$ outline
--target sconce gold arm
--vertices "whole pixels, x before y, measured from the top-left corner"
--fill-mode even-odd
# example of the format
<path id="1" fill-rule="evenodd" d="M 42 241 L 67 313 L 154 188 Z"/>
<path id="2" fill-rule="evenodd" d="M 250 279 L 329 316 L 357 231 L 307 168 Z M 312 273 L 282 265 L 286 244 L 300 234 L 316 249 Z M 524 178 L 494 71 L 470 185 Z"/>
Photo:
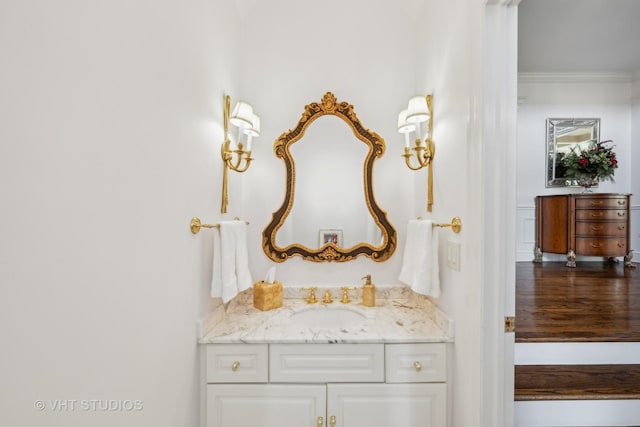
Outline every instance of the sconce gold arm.
<path id="1" fill-rule="evenodd" d="M 462 223 L 460 217 L 455 216 L 457 217 L 452 218 L 451 223 L 434 223 L 434 226 L 441 227 L 451 227 L 453 232 L 457 234 L 460 233 L 462 227 Z"/>
<path id="2" fill-rule="evenodd" d="M 228 199 L 228 169 L 241 173 L 246 171 L 249 167 L 252 160 L 250 150 L 244 150 L 243 144 L 239 142 L 236 150 L 231 150 L 231 142 L 229 139 L 229 120 L 231 104 L 230 96 L 226 94 L 224 101 L 224 142 L 221 148 L 221 155 L 223 162 L 223 181 L 222 200 L 221 213 L 227 213 Z M 244 166 L 240 166 L 244 160 Z"/>
<path id="3" fill-rule="evenodd" d="M 426 97 L 426 101 L 429 114 L 429 118 L 427 124 L 427 137 L 424 142 L 419 139 L 415 139 L 415 147 L 411 148 L 405 147 L 403 156 L 406 164 L 409 169 L 416 171 L 421 169 L 427 166 L 427 212 L 432 212 L 433 200 L 433 176 L 432 165 L 435 154 L 435 145 L 432 139 L 433 127 L 433 96 L 429 93 Z M 411 161 L 412 156 L 416 158 L 417 166 L 412 166 Z M 414 153 L 410 153 L 413 149 Z"/>

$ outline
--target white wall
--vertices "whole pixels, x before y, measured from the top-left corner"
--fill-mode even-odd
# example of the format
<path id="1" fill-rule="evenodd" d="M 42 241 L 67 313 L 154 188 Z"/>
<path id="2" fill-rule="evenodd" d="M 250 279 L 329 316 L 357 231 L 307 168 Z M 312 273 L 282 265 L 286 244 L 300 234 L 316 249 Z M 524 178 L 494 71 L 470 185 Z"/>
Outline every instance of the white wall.
<path id="1" fill-rule="evenodd" d="M 250 249 L 252 275 L 261 279 L 272 263 L 261 250 L 261 232 L 283 200 L 284 164 L 272 151 L 273 142 L 283 132 L 295 126 L 306 104 L 320 101 L 325 92 L 332 91 L 339 100 L 352 103 L 359 118 L 365 126 L 380 134 L 386 140 L 387 152 L 376 164 L 374 174 L 376 200 L 398 232 L 398 249 L 390 260 L 380 264 L 364 257 L 348 263 L 314 263 L 295 258 L 277 265 L 279 279 L 287 286 L 360 284 L 363 275 L 370 273 L 378 286 L 396 286 L 403 254 L 406 221 L 417 216 L 430 217 L 426 210 L 426 170 L 411 173 L 401 158 L 403 139 L 396 131 L 396 116 L 412 95 L 434 93 L 434 139 L 438 147 L 434 169 L 434 219 L 445 222 L 457 214 L 463 218 L 463 233 L 455 235 L 449 230 L 441 230 L 441 255 L 444 259 L 447 239 L 463 244 L 462 272 L 451 271 L 441 262 L 442 297 L 436 302 L 456 320 L 456 343 L 453 349 L 453 425 L 475 425 L 479 421 L 481 368 L 480 359 L 469 356 L 480 352 L 480 317 L 480 226 L 481 180 L 468 174 L 469 162 L 474 164 L 473 170 L 481 170 L 479 157 L 470 154 L 479 147 L 477 123 L 480 76 L 477 72 L 480 57 L 482 6 L 479 2 L 463 0 L 445 3 L 436 1 L 378 2 L 375 8 L 366 0 L 345 2 L 340 0 L 301 4 L 290 0 L 267 2 L 254 2 L 242 19 L 242 26 L 252 30 L 242 33 L 243 64 L 239 74 L 240 96 L 251 102 L 262 117 L 262 135 L 254 147 L 255 163 L 244 176 L 232 176 L 232 180 L 242 180 L 244 201 L 233 214 L 250 221 Z M 298 192 L 296 202 L 312 199 L 316 195 Z"/>
<path id="2" fill-rule="evenodd" d="M 631 127 L 631 163 L 634 165 L 640 164 L 640 69 L 634 73 L 632 89 L 632 104 Z M 634 168 L 631 172 L 631 193 L 635 195 L 632 199 L 632 230 L 632 239 L 631 246 L 634 251 L 634 261 L 637 262 L 640 257 L 640 168 Z"/>
<path id="3" fill-rule="evenodd" d="M 262 135 L 254 145 L 255 163 L 243 178 L 244 203 L 240 215 L 256 225 L 250 228 L 250 253 L 254 278 L 262 278 L 272 263 L 261 249 L 261 233 L 283 201 L 285 180 L 284 162 L 273 154 L 273 144 L 279 135 L 295 126 L 306 104 L 319 101 L 327 91 L 333 92 L 338 100 L 350 102 L 364 126 L 378 133 L 386 140 L 387 150 L 374 166 L 374 186 L 377 203 L 388 212 L 388 218 L 398 231 L 398 242 L 404 243 L 404 224 L 415 213 L 407 210 L 413 203 L 413 173 L 404 166 L 400 155 L 404 140 L 395 130 L 397 114 L 410 96 L 423 88 L 416 86 L 411 45 L 416 29 L 415 24 L 407 20 L 403 10 L 389 3 L 372 9 L 365 0 L 346 2 L 337 0 L 301 4 L 290 0 L 255 2 L 251 11 L 243 19 L 242 26 L 253 30 L 243 33 L 243 64 L 238 78 L 242 94 L 262 116 Z M 363 275 L 370 273 L 378 286 L 396 285 L 403 250 L 399 248 L 388 262 L 378 263 L 364 257 L 348 263 L 314 263 L 295 258 L 277 265 L 278 276 L 285 286 L 361 284 Z M 318 197 L 318 193 L 297 191 L 295 203 L 308 203 Z M 361 187 L 362 163 L 361 159 L 351 165 L 359 171 L 359 181 L 350 185 Z"/>
<path id="4" fill-rule="evenodd" d="M 579 188 L 545 188 L 545 163 L 546 119 L 570 117 L 601 118 L 600 140 L 613 140 L 619 164 L 614 177 L 616 182 L 602 182 L 595 191 L 625 193 L 632 192 L 632 168 L 633 163 L 631 155 L 631 76 L 626 74 L 604 75 L 520 74 L 517 94 L 521 103 L 518 110 L 517 160 L 517 248 L 519 261 L 529 261 L 533 259 L 533 249 L 535 241 L 535 196 L 539 195 L 580 192 Z M 545 254 L 545 259 L 565 259 L 562 255 Z M 635 221 L 632 225 L 632 230 L 637 230 L 640 224 Z M 632 196 L 632 205 L 639 205 L 638 199 Z"/>
<path id="5" fill-rule="evenodd" d="M 434 139 L 436 143 L 434 220 L 445 221 L 458 214 L 464 222 L 461 235 L 441 231 L 441 257 L 449 239 L 462 243 L 462 272 L 441 268 L 442 297 L 436 302 L 455 319 L 457 337 L 453 350 L 453 392 L 452 425 L 479 425 L 481 412 L 482 282 L 481 245 L 482 161 L 480 156 L 482 3 L 474 0 L 385 2 L 331 0 L 313 3 L 285 0 L 267 2 L 207 0 L 130 2 L 122 0 L 56 3 L 14 0 L 0 5 L 0 50 L 4 51 L 0 82 L 1 193 L 5 197 L 1 224 L 0 323 L 11 326 L 3 339 L 0 409 L 2 425 L 90 426 L 197 426 L 200 397 L 195 322 L 217 302 L 208 299 L 211 247 L 207 231 L 192 237 L 186 225 L 195 214 L 207 222 L 238 216 L 251 222 L 249 241 L 252 273 L 257 280 L 273 263 L 262 253 L 260 234 L 283 198 L 284 167 L 270 147 L 277 136 L 294 125 L 306 103 L 319 100 L 327 90 L 354 105 L 361 122 L 387 139 L 387 154 L 375 164 L 376 199 L 398 231 L 399 248 L 390 260 L 380 264 L 364 258 L 348 263 L 317 264 L 294 259 L 278 265 L 278 276 L 287 286 L 357 284 L 369 272 L 379 286 L 397 285 L 407 219 L 426 214 L 425 172 L 409 172 L 400 157 L 402 140 L 395 130 L 397 113 L 413 94 L 433 92 L 435 113 Z M 230 173 L 230 213 L 220 216 L 220 161 L 222 93 L 251 102 L 262 117 L 263 134 L 254 146 L 255 162 L 247 174 Z M 142 411 L 87 411 L 79 406 L 86 399 L 141 401 Z M 43 412 L 33 407 L 36 399 L 45 403 Z M 66 410 L 53 409 L 62 402 Z"/>
<path id="6" fill-rule="evenodd" d="M 181 1 L 64 1 L 11 0 L 0 3 L 0 48 L 3 64 L 0 68 L 0 192 L 3 198 L 0 219 L 0 322 L 3 332 L 0 359 L 0 424 L 4 426 L 197 426 L 199 415 L 199 367 L 195 323 L 209 307 L 210 249 L 205 235 L 192 236 L 187 227 L 194 214 L 211 221 L 219 210 L 220 145 L 223 90 L 234 90 L 230 38 L 236 16 L 226 1 L 193 0 Z M 125 410 L 136 399 L 141 410 Z M 82 400 L 101 400 L 97 408 Z M 124 410 L 111 409 L 124 400 Z M 38 399 L 46 406 L 38 411 Z"/>

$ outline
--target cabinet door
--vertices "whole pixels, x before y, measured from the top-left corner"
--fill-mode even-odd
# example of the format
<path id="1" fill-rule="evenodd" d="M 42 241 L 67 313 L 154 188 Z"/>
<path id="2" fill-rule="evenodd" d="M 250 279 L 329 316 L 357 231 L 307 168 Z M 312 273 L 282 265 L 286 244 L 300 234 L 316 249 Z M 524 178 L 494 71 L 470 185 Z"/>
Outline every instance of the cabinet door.
<path id="1" fill-rule="evenodd" d="M 327 427 L 440 427 L 446 425 L 446 383 L 431 383 L 429 384 L 329 384 L 327 394 Z"/>
<path id="2" fill-rule="evenodd" d="M 536 196 L 536 247 L 543 252 L 554 253 L 567 254 L 570 248 L 570 198 L 566 195 L 551 195 L 547 196 Z"/>
<path id="3" fill-rule="evenodd" d="M 207 389 L 207 427 L 281 427 L 285 426 L 306 427 L 318 427 L 318 416 L 325 420 L 326 410 L 326 385 L 312 385 L 232 384 L 208 384 Z"/>

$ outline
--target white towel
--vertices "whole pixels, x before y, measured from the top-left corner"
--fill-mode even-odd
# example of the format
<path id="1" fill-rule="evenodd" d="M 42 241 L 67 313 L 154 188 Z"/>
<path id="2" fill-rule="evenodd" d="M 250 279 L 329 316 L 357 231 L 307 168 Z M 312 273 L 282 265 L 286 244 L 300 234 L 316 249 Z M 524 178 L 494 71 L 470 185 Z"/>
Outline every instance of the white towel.
<path id="1" fill-rule="evenodd" d="M 440 295 L 439 271 L 438 256 L 439 232 L 437 227 L 434 227 L 433 221 L 427 220 L 410 220 L 408 223 L 402 268 L 399 276 L 399 280 L 410 287 L 414 291 L 421 294 L 436 297 Z"/>
<path id="2" fill-rule="evenodd" d="M 213 239 L 213 249 L 212 272 L 211 297 L 218 298 L 222 297 L 222 287 L 221 260 L 221 253 L 220 232 L 218 228 L 212 229 Z"/>
<path id="3" fill-rule="evenodd" d="M 246 223 L 242 221 L 222 221 L 219 230 L 214 229 L 212 279 L 211 297 L 222 297 L 223 303 L 227 303 L 240 292 L 250 288 L 252 281 L 248 264 L 248 253 L 246 241 Z"/>
<path id="4" fill-rule="evenodd" d="M 249 268 L 249 264 L 247 242 L 247 224 L 243 221 L 233 221 L 231 222 L 232 237 L 236 244 L 235 249 L 236 256 L 235 261 L 235 269 L 237 281 L 237 286 L 238 292 L 244 291 L 252 286 L 252 279 Z"/>

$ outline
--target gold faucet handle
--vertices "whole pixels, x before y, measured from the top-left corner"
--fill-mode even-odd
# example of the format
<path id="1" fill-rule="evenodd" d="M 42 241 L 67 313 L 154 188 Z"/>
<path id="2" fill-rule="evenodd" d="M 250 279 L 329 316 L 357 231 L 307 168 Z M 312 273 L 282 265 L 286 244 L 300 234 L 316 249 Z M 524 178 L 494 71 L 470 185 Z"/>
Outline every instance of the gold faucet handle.
<path id="1" fill-rule="evenodd" d="M 333 302 L 333 298 L 331 292 L 328 290 L 326 290 L 324 294 L 323 303 L 327 303 L 328 304 Z"/>
<path id="2" fill-rule="evenodd" d="M 348 292 L 350 290 L 355 290 L 358 288 L 354 287 L 350 287 L 344 286 L 342 287 L 341 288 L 342 292 L 342 296 L 340 302 L 345 304 L 351 302 Z"/>
<path id="3" fill-rule="evenodd" d="M 306 288 L 304 287 L 301 289 L 311 291 L 309 292 L 309 296 L 306 300 L 306 301 L 308 304 L 312 304 L 317 303 L 316 290 L 318 288 L 314 287 L 312 287 Z"/>

